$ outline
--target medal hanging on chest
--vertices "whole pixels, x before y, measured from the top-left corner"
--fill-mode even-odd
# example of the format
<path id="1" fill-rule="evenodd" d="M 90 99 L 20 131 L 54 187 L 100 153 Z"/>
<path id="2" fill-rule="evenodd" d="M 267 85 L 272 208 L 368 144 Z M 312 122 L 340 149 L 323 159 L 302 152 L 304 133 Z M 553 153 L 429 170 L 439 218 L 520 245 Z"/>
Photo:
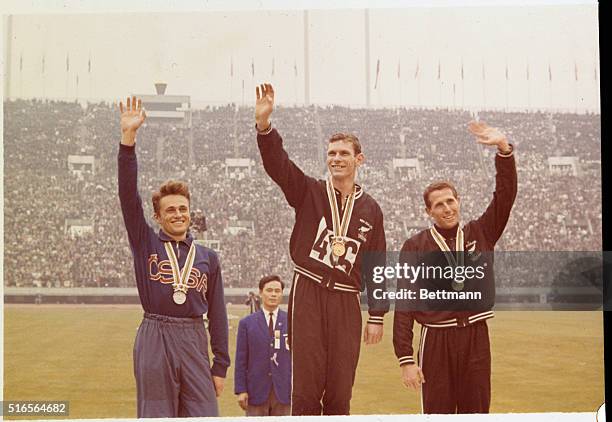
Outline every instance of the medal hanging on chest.
<path id="1" fill-rule="evenodd" d="M 331 245 L 332 257 L 336 260 L 346 253 L 346 238 L 355 200 L 356 187 L 354 186 L 352 193 L 348 196 L 342 217 L 340 217 L 340 213 L 336 199 L 335 191 L 330 177 L 326 182 L 326 187 L 328 199 L 331 211 L 332 225 L 333 235 L 331 241 Z"/>
<path id="2" fill-rule="evenodd" d="M 455 241 L 456 256 L 453 254 L 442 235 L 433 227 L 431 227 L 430 232 L 437 245 L 444 254 L 449 265 L 455 268 L 464 266 L 464 234 L 462 229 L 459 225 Z M 455 276 L 452 282 L 452 288 L 456 291 L 461 291 L 464 287 L 464 281 L 458 281 Z"/>
<path id="3" fill-rule="evenodd" d="M 182 270 L 179 267 L 179 263 L 172 247 L 171 242 L 163 242 L 171 265 L 173 277 L 173 300 L 177 305 L 181 305 L 185 303 L 187 298 L 187 281 L 195 260 L 195 244 L 193 241 L 190 248 Z"/>

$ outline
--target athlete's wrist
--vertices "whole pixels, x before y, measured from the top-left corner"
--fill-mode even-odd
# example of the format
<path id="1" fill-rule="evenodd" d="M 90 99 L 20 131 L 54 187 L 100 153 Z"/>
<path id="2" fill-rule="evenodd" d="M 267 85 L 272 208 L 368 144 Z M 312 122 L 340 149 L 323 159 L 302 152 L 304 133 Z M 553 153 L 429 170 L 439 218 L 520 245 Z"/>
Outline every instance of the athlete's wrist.
<path id="1" fill-rule="evenodd" d="M 270 120 L 268 120 L 264 122 L 260 121 L 257 121 L 255 126 L 258 134 L 267 135 L 272 129 L 272 124 Z"/>

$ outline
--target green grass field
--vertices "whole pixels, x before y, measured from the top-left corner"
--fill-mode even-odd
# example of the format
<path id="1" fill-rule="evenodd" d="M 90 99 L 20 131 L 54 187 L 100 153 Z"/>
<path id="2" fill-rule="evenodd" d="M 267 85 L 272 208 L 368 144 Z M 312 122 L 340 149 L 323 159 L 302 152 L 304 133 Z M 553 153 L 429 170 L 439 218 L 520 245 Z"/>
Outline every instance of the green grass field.
<path id="1" fill-rule="evenodd" d="M 68 400 L 70 404 L 70 418 L 136 418 L 135 384 L 132 367 L 132 349 L 136 331 L 142 316 L 141 307 L 133 306 L 4 305 L 4 400 Z M 602 312 L 515 312 L 496 312 L 496 317 L 489 321 L 493 359 L 491 412 L 594 412 L 604 400 L 603 352 Z M 376 346 L 363 346 L 353 393 L 352 414 L 396 414 L 420 412 L 420 398 L 417 392 L 404 388 L 400 381 L 400 373 L 392 346 L 392 315 L 386 315 L 384 340 Z M 233 368 L 230 368 L 220 403 L 221 416 L 242 416 L 233 393 Z M 233 360 L 238 319 L 230 319 L 230 354 Z M 246 311 L 244 306 L 230 308 L 230 314 L 242 317 Z"/>

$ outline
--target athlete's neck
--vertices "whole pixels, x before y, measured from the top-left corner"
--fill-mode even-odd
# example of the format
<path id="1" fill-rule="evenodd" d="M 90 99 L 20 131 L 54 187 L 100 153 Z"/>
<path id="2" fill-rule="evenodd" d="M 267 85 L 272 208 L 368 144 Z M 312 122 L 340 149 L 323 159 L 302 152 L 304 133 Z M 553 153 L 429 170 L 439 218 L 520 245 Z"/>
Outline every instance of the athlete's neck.
<path id="1" fill-rule="evenodd" d="M 350 178 L 337 179 L 332 177 L 332 186 L 336 189 L 342 194 L 343 198 L 348 196 L 353 193 L 355 184 L 354 179 Z"/>
<path id="2" fill-rule="evenodd" d="M 451 239 L 455 239 L 457 235 L 458 226 L 460 226 L 458 224 L 451 228 L 447 229 L 442 228 L 435 224 L 434 224 L 436 231 L 443 237 L 448 240 Z"/>
<path id="3" fill-rule="evenodd" d="M 177 242 L 185 240 L 187 236 L 187 232 L 186 232 L 181 235 L 173 235 L 168 233 L 164 230 L 162 229 L 163 232 L 169 237 L 173 240 Z"/>

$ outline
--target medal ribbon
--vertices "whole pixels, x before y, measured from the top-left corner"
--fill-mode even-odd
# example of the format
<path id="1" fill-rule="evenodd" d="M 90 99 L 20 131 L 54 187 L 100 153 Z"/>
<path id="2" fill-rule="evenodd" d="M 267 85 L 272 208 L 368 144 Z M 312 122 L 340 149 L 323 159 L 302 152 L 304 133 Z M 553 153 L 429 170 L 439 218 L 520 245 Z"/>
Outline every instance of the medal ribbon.
<path id="1" fill-rule="evenodd" d="M 430 232 L 434 240 L 438 246 L 444 253 L 448 263 L 452 266 L 464 266 L 464 234 L 462 228 L 459 226 L 457 230 L 457 233 L 455 241 L 457 255 L 455 259 L 455 257 L 450 249 L 446 243 L 445 239 L 438 233 L 435 227 L 431 227 Z"/>
<path id="2" fill-rule="evenodd" d="M 351 218 L 355 200 L 356 186 L 354 186 L 353 191 L 349 196 L 342 216 L 342 219 L 340 220 L 338 207 L 334 190 L 331 178 L 326 181 L 327 194 L 330 206 L 332 219 L 332 227 L 334 235 L 334 238 L 342 238 L 346 236 Z"/>
<path id="3" fill-rule="evenodd" d="M 195 244 L 193 241 L 190 248 L 182 271 L 180 270 L 178 260 L 172 247 L 171 242 L 163 242 L 171 265 L 173 276 L 173 287 L 174 291 L 181 291 L 186 292 L 187 288 L 186 287 L 188 278 L 195 260 Z"/>

